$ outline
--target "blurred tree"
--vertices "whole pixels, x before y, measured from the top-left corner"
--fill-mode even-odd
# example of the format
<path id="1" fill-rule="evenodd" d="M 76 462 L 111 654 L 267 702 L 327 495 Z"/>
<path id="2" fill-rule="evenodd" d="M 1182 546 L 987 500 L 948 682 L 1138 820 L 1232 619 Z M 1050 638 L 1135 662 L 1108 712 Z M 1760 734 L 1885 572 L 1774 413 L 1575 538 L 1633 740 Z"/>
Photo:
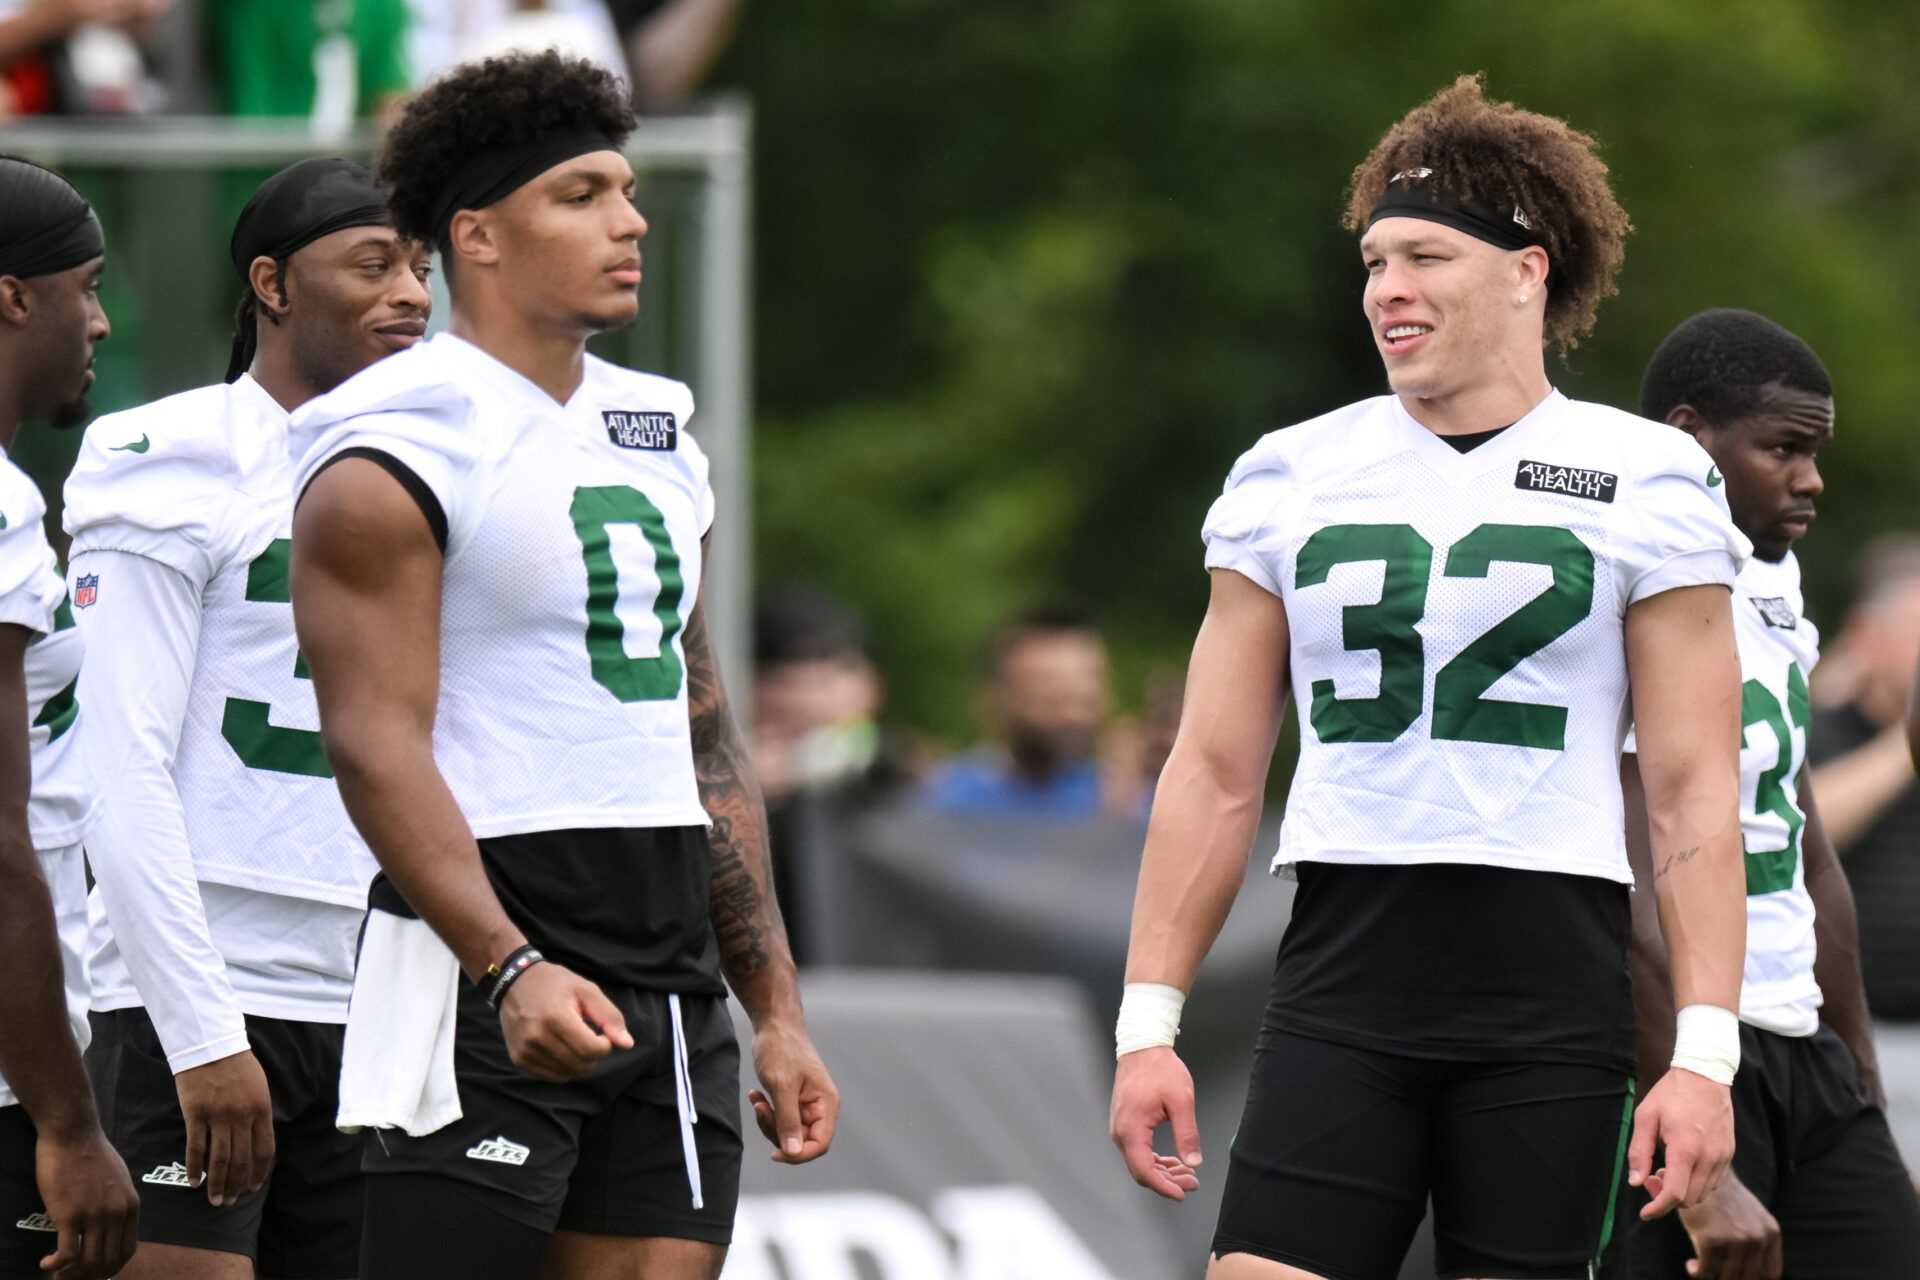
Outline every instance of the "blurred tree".
<path id="1" fill-rule="evenodd" d="M 1385 389 L 1358 307 L 1362 278 L 1352 241 L 1335 224 L 1350 167 L 1397 116 L 1463 70 L 1486 70 L 1491 92 L 1598 134 L 1636 226 L 1620 294 L 1556 379 L 1570 394 L 1633 407 L 1643 360 L 1672 324 L 1708 305 L 1747 305 L 1798 329 L 1824 355 L 1836 378 L 1841 417 L 1822 522 L 1804 550 L 1811 608 L 1830 625 L 1845 598 L 1850 554 L 1872 531 L 1909 521 L 1920 455 L 1908 418 L 1920 396 L 1920 362 L 1910 353 L 1920 141 L 1907 51 L 1920 46 L 1920 9 L 1829 1 L 1674 6 L 1657 0 L 1519 9 L 1448 0 L 1412 10 L 1374 0 L 814 0 L 752 9 L 722 78 L 753 93 L 758 106 L 758 563 L 764 577 L 817 579 L 868 611 L 899 716 L 955 740 L 966 736 L 975 650 L 997 616 L 1037 597 L 1064 594 L 1097 602 L 1109 627 L 1125 699 L 1151 664 L 1182 661 L 1205 600 L 1198 523 L 1235 457 L 1262 433 Z"/>

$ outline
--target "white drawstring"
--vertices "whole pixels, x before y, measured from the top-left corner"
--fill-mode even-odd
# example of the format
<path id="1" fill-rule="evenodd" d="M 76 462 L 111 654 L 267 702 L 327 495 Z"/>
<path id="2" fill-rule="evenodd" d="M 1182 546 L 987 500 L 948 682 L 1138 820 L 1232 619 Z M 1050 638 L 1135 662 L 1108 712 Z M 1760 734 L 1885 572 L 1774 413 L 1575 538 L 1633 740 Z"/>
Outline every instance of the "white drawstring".
<path id="1" fill-rule="evenodd" d="M 676 1102 L 684 1157 L 692 1196 L 692 1208 L 697 1210 L 703 1209 L 703 1194 L 693 1126 L 697 1121 L 697 1112 L 692 1091 L 680 1003 L 677 994 L 669 993 L 668 1000 L 672 1030 Z"/>

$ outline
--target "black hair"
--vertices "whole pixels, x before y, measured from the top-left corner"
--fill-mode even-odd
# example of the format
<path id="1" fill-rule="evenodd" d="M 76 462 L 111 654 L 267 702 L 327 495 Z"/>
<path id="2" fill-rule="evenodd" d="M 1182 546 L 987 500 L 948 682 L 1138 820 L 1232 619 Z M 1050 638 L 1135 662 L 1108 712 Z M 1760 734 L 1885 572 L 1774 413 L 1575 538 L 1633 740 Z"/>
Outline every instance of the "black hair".
<path id="1" fill-rule="evenodd" d="M 1068 634 L 1100 639 L 1099 626 L 1092 611 L 1076 602 L 1063 600 L 1036 605 L 1008 617 L 996 628 L 987 656 L 987 673 L 990 677 L 1000 672 L 1009 654 L 1027 641 L 1040 636 Z"/>
<path id="2" fill-rule="evenodd" d="M 790 663 L 821 661 L 863 661 L 870 655 L 866 629 L 858 615 L 837 600 L 812 587 L 790 584 L 767 589 L 756 601 L 753 618 L 753 659 L 755 667 L 763 669 Z"/>
<path id="3" fill-rule="evenodd" d="M 1754 414 L 1762 405 L 1766 388 L 1772 384 L 1818 396 L 1832 397 L 1832 384 L 1825 366 L 1804 340 L 1771 320 L 1748 310 L 1722 308 L 1703 311 L 1684 321 L 1665 338 L 1651 357 L 1643 379 L 1640 410 L 1643 417 L 1662 422 L 1675 407 L 1688 404 L 1712 425 L 1721 426 Z"/>
<path id="4" fill-rule="evenodd" d="M 582 132 L 599 133 L 620 144 L 632 130 L 636 114 L 626 85 L 611 72 L 591 62 L 551 51 L 518 53 L 461 65 L 410 101 L 387 140 L 379 168 L 396 232 L 445 252 L 436 218 L 441 194 L 479 159 L 557 135 Z"/>

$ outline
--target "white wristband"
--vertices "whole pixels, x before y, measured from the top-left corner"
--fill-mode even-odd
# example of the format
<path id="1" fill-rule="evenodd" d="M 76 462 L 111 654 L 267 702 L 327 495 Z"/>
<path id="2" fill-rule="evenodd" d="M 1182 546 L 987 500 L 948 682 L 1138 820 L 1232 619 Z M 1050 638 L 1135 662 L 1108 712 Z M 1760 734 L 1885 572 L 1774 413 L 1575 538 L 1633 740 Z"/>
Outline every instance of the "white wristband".
<path id="1" fill-rule="evenodd" d="M 1147 1048 L 1172 1046 L 1178 1033 L 1180 1016 L 1186 996 L 1177 988 L 1169 985 L 1149 983 L 1127 983 L 1123 989 L 1123 996 L 1116 1026 L 1116 1058 Z"/>
<path id="2" fill-rule="evenodd" d="M 1674 1052 L 1671 1066 L 1691 1071 L 1724 1086 L 1732 1084 L 1740 1062 L 1740 1037 L 1738 1015 L 1718 1006 L 1695 1004 L 1679 1010 L 1676 1019 Z"/>

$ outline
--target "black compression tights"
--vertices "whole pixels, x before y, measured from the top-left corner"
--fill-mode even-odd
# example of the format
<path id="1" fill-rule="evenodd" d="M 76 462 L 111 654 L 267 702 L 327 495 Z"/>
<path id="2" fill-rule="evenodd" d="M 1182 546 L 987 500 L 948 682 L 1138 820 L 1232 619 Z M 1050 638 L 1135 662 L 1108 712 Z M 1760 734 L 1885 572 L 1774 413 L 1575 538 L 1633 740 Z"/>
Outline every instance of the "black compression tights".
<path id="1" fill-rule="evenodd" d="M 456 1181 L 411 1173 L 367 1177 L 368 1192 L 359 1280 L 426 1280 L 431 1277 L 459 1277 L 463 1280 L 538 1280 L 551 1239 L 550 1234 L 504 1217 Z"/>

